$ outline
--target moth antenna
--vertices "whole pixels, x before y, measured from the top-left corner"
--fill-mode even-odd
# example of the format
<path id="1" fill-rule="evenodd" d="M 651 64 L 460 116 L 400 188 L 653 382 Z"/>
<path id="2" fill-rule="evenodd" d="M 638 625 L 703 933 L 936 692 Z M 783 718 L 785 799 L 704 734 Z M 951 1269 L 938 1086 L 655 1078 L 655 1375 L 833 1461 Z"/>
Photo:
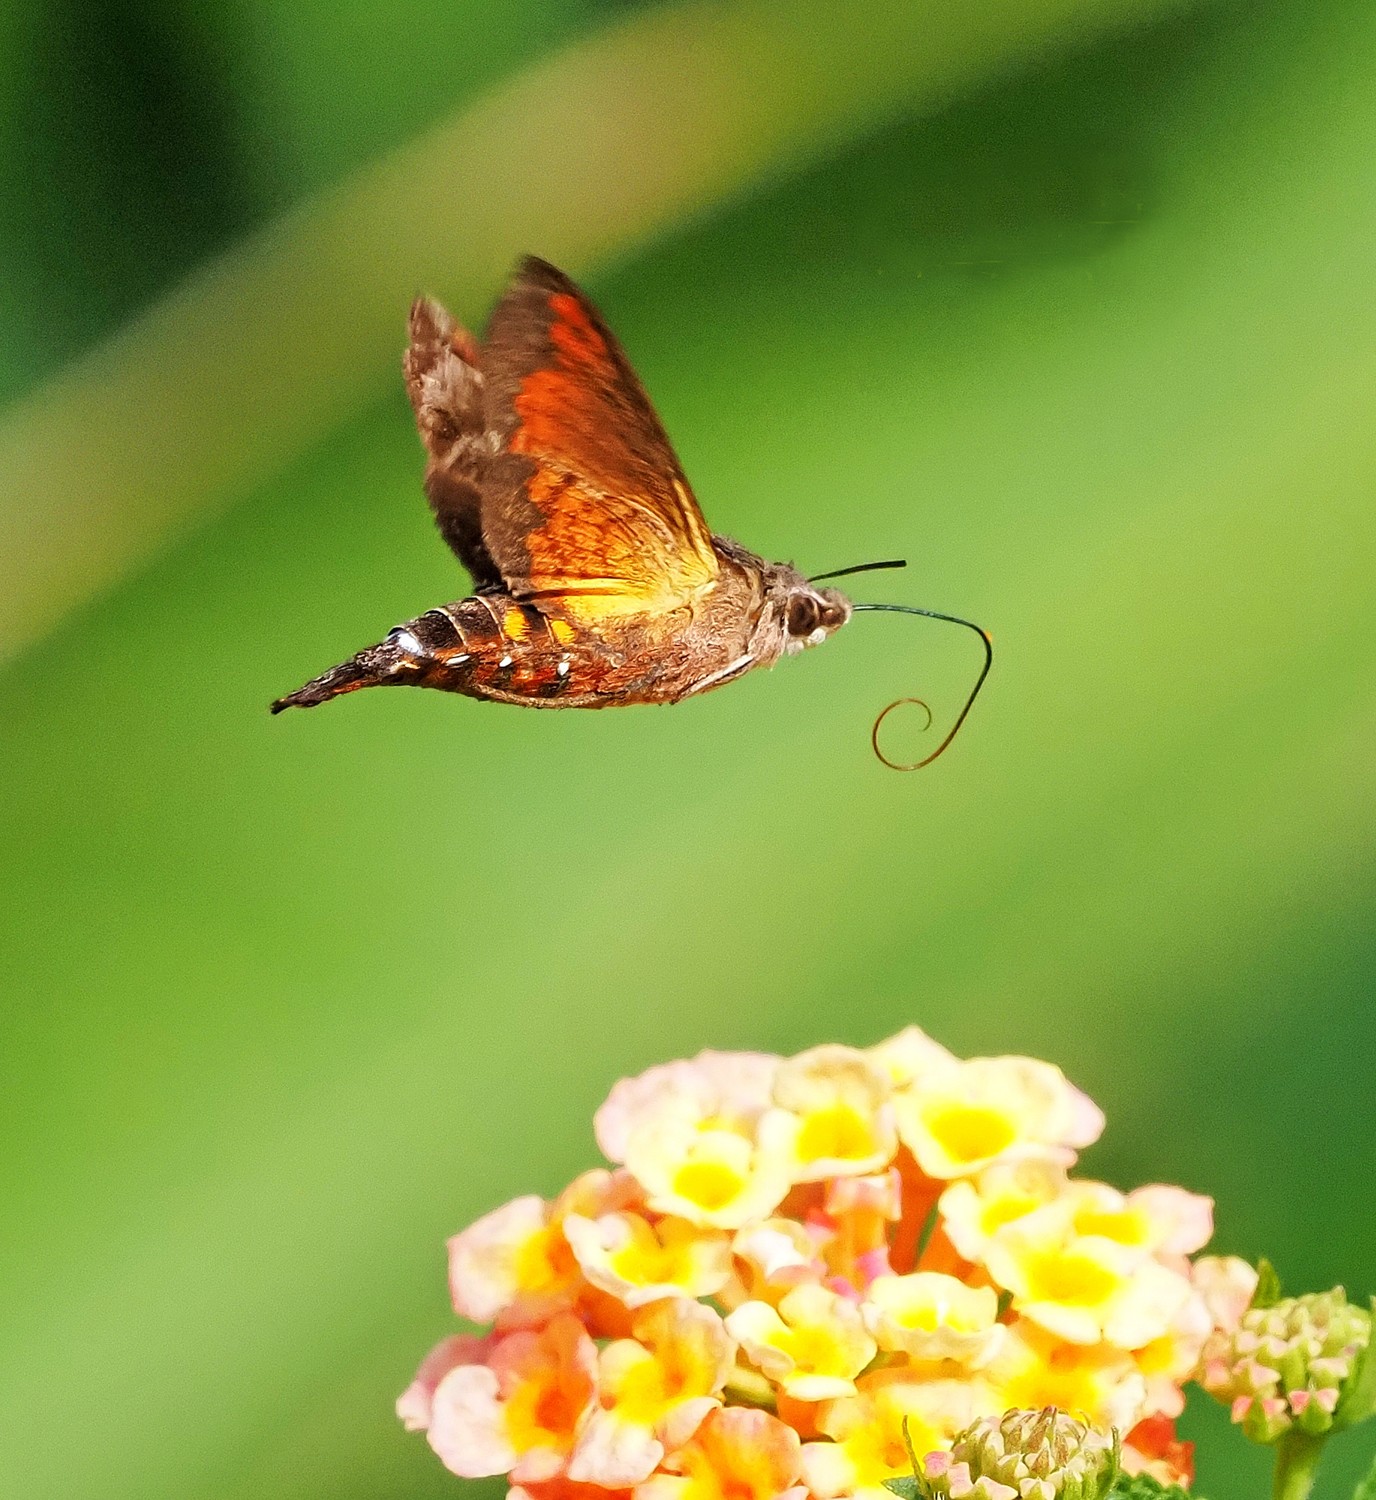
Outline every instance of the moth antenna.
<path id="1" fill-rule="evenodd" d="M 806 581 L 813 582 L 870 571 L 906 568 L 906 559 L 893 559 L 866 563 L 829 571 L 811 577 Z"/>
<path id="2" fill-rule="evenodd" d="M 906 703 L 917 703 L 927 714 L 926 730 L 932 722 L 931 710 L 924 700 L 906 697 L 895 700 L 880 712 L 874 723 L 872 731 L 872 745 L 877 758 L 891 769 L 909 771 L 928 766 L 948 748 L 963 724 L 992 666 L 993 650 L 991 638 L 983 628 L 966 619 L 926 609 L 892 604 L 859 603 L 852 606 L 854 611 L 895 612 L 930 618 L 960 625 L 974 632 L 980 637 L 985 653 L 984 663 L 971 691 L 953 725 L 940 744 L 931 754 L 915 762 L 901 763 L 889 759 L 880 748 L 879 733 L 883 722 L 894 709 Z"/>

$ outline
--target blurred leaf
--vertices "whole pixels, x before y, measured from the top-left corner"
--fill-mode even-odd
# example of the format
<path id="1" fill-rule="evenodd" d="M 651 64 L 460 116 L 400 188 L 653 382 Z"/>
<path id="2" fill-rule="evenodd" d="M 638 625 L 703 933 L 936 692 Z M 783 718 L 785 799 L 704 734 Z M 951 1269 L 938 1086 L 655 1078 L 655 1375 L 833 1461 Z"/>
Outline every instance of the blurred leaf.
<path id="1" fill-rule="evenodd" d="M 184 0 L 16 0 L 0 17 L 0 262 L 0 402 L 89 348 L 194 267 L 244 233 L 402 143 L 502 77 L 574 39 L 597 19 L 595 7 L 575 0 L 306 0 L 285 7 L 272 0 L 233 0 L 211 7 Z"/>
<path id="2" fill-rule="evenodd" d="M 1192 1500 L 1203 1500 L 1194 1490 L 1188 1491 L 1176 1485 L 1167 1485 L 1147 1474 L 1131 1475 L 1120 1473 L 1110 1492 L 1111 1500 Z"/>
<path id="3" fill-rule="evenodd" d="M 1258 1280 L 1250 1305 L 1252 1308 L 1263 1309 L 1275 1306 L 1280 1301 L 1283 1294 L 1280 1278 L 1271 1262 L 1264 1257 L 1257 1262 Z"/>

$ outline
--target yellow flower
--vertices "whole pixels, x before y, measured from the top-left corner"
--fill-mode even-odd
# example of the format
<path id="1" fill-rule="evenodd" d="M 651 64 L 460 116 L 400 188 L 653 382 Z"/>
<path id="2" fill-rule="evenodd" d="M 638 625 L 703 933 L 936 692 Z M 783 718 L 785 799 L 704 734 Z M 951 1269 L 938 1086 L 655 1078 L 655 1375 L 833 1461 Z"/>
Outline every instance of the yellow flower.
<path id="1" fill-rule="evenodd" d="M 1165 1332 L 1149 1342 L 1131 1351 L 1131 1356 L 1146 1382 L 1146 1410 L 1153 1414 L 1173 1418 L 1183 1411 L 1185 1403 L 1182 1385 L 1196 1371 L 1205 1342 L 1215 1326 L 1203 1297 L 1196 1290 L 1182 1305 Z"/>
<path id="2" fill-rule="evenodd" d="M 1091 1344 L 1104 1340 L 1125 1350 L 1137 1349 L 1164 1335 L 1193 1292 L 1188 1281 L 1143 1252 L 1101 1236 L 1075 1234 L 1072 1204 L 1062 1202 L 1039 1209 L 1005 1226 L 987 1245 L 983 1262 L 996 1283 L 1011 1292 L 1013 1309 L 1052 1333 L 1072 1343 Z"/>
<path id="3" fill-rule="evenodd" d="M 902 1276 L 880 1276 L 869 1285 L 861 1308 L 865 1323 L 882 1350 L 905 1353 L 921 1361 L 951 1360 L 974 1370 L 987 1362 L 996 1354 L 1004 1332 L 997 1319 L 997 1293 L 990 1287 L 970 1287 L 953 1276 L 932 1272 L 920 1272 Z"/>
<path id="4" fill-rule="evenodd" d="M 861 1051 L 837 1045 L 820 1046 L 781 1064 L 774 1079 L 773 1096 L 776 1106 L 760 1122 L 760 1143 L 786 1160 L 790 1178 L 798 1183 L 874 1172 L 888 1165 L 897 1150 L 898 1139 L 888 1101 L 890 1081 Z"/>
<path id="5" fill-rule="evenodd" d="M 667 1453 L 685 1445 L 709 1412 L 721 1405 L 720 1395 L 736 1352 L 718 1314 L 699 1303 L 678 1299 L 658 1302 L 639 1311 L 632 1325 L 633 1338 L 613 1341 L 598 1356 L 598 1404 L 586 1418 L 567 1469 L 571 1480 L 618 1488 L 639 1484 L 650 1476 Z"/>
<path id="6" fill-rule="evenodd" d="M 423 1429 L 447 1466 L 462 1476 L 508 1474 L 512 1500 L 890 1500 L 883 1481 L 910 1473 L 904 1421 L 918 1453 L 945 1454 L 959 1431 L 1011 1409 L 1059 1408 L 1168 1450 L 1182 1389 L 1212 1329 L 1236 1327 L 1256 1276 L 1239 1262 L 1190 1260 L 1212 1230 L 1209 1199 L 1161 1184 L 1126 1192 L 1068 1176 L 1077 1150 L 1098 1136 L 1104 1117 L 1054 1066 L 1018 1056 L 959 1060 L 913 1026 L 868 1051 L 827 1044 L 788 1059 L 763 1054 L 706 1052 L 617 1083 L 596 1115 L 597 1142 L 618 1170 L 588 1172 L 553 1202 L 523 1197 L 488 1214 L 450 1241 L 454 1307 L 491 1330 L 445 1339 L 424 1362 L 396 1408 L 408 1428 Z"/>
<path id="7" fill-rule="evenodd" d="M 1002 1227 L 1055 1200 L 1066 1188 L 1065 1170 L 1056 1162 L 1032 1158 L 997 1164 L 985 1169 L 976 1178 L 956 1180 L 942 1193 L 938 1205 L 944 1230 L 958 1252 L 968 1261 L 979 1263 L 989 1242 Z"/>
<path id="8" fill-rule="evenodd" d="M 992 1409 L 992 1391 L 979 1380 L 921 1377 L 899 1368 L 866 1375 L 857 1394 L 826 1403 L 819 1417 L 819 1429 L 834 1441 L 807 1443 L 803 1449 L 803 1472 L 809 1489 L 818 1500 L 892 1500 L 884 1486 L 884 1480 L 912 1474 L 911 1465 L 903 1434 L 905 1419 L 915 1451 L 920 1454 L 947 1447 L 953 1438 L 977 1417 Z"/>
<path id="9" fill-rule="evenodd" d="M 1068 1185 L 1074 1233 L 1089 1236 L 1100 1236 L 1180 1264 L 1180 1258 L 1198 1250 L 1212 1236 L 1212 1199 L 1164 1185 L 1148 1185 L 1125 1195 L 1102 1182 L 1080 1181 Z"/>
<path id="10" fill-rule="evenodd" d="M 892 1037 L 868 1049 L 867 1056 L 888 1078 L 893 1089 L 905 1088 L 921 1079 L 929 1070 L 957 1062 L 955 1056 L 915 1025 L 910 1025 Z"/>
<path id="11" fill-rule="evenodd" d="M 1023 1319 L 1012 1324 L 995 1359 L 980 1373 L 995 1391 L 994 1411 L 1053 1407 L 1080 1415 L 1096 1426 L 1127 1432 L 1145 1412 L 1146 1383 L 1130 1354 L 1105 1343 L 1088 1345 L 1069 1343 Z"/>
<path id="12" fill-rule="evenodd" d="M 1103 1114 L 1052 1065 L 1024 1057 L 994 1057 L 932 1065 L 892 1099 L 901 1138 L 927 1176 L 944 1180 L 971 1175 L 996 1162 L 1034 1156 L 1069 1164 L 1074 1158 L 1074 1149 L 1095 1141 L 1103 1128 Z"/>
<path id="13" fill-rule="evenodd" d="M 653 1224 L 640 1213 L 621 1212 L 592 1219 L 570 1214 L 564 1221 L 564 1234 L 588 1282 L 635 1309 L 664 1297 L 696 1297 L 713 1295 L 722 1289 L 732 1276 L 730 1239 L 722 1232 L 700 1229 L 684 1220 L 670 1217 Z"/>
<path id="14" fill-rule="evenodd" d="M 787 1165 L 779 1156 L 758 1147 L 751 1133 L 722 1125 L 715 1116 L 684 1113 L 662 1117 L 657 1124 L 633 1135 L 627 1147 L 626 1166 L 647 1192 L 649 1206 L 659 1213 L 676 1216 L 702 1227 L 733 1229 L 773 1213 L 791 1186 Z"/>
<path id="15" fill-rule="evenodd" d="M 856 1305 L 819 1285 L 802 1285 L 787 1293 L 776 1308 L 761 1301 L 748 1302 L 730 1314 L 726 1321 L 727 1330 L 740 1344 L 747 1357 L 788 1395 L 802 1401 L 816 1401 L 853 1393 L 855 1377 L 874 1359 L 878 1347 L 865 1328 Z"/>

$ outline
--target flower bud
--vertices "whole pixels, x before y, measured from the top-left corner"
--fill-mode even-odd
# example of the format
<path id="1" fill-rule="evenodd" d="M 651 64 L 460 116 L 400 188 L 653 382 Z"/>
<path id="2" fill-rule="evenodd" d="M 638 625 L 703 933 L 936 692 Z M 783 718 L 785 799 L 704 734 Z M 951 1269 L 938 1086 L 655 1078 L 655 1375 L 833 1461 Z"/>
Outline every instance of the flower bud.
<path id="1" fill-rule="evenodd" d="M 979 1419 L 956 1438 L 950 1452 L 929 1454 L 924 1466 L 925 1479 L 932 1494 L 942 1500 L 1066 1500 L 1102 1500 L 1112 1486 L 1118 1470 L 1116 1439 L 1050 1406 L 1041 1410 L 1013 1409 L 1000 1417 Z"/>
<path id="2" fill-rule="evenodd" d="M 1217 1399 L 1231 1407 L 1232 1418 L 1252 1440 L 1270 1445 L 1291 1429 L 1315 1436 L 1350 1426 L 1370 1415 L 1376 1403 L 1376 1365 L 1367 1356 L 1371 1338 L 1371 1312 L 1349 1304 L 1341 1288 L 1332 1291 L 1282 1299 L 1270 1306 L 1249 1308 L 1235 1329 L 1214 1331 L 1201 1355 L 1200 1383 Z"/>

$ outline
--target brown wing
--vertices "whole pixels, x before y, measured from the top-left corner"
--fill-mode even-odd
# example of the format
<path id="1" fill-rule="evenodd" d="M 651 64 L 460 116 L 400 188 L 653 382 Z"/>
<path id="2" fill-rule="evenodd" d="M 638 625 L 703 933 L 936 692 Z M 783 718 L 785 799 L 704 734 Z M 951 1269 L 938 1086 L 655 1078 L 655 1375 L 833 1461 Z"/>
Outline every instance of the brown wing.
<path id="1" fill-rule="evenodd" d="M 605 615 L 668 610 L 711 587 L 719 569 L 710 534 L 665 434 L 626 356 L 594 307 L 569 279 L 544 261 L 525 259 L 492 317 L 481 352 L 485 423 L 498 449 L 487 462 L 481 514 L 483 542 L 515 596 L 559 595 L 565 609 L 589 621 Z"/>
<path id="2" fill-rule="evenodd" d="M 428 298 L 417 298 L 411 309 L 409 325 L 410 340 L 403 364 L 408 391 L 428 458 L 424 486 L 442 536 L 471 574 L 478 591 L 502 589 L 503 579 L 483 540 L 480 516 L 486 462 L 491 456 L 483 404 L 483 383 L 476 341 L 439 304 Z"/>

